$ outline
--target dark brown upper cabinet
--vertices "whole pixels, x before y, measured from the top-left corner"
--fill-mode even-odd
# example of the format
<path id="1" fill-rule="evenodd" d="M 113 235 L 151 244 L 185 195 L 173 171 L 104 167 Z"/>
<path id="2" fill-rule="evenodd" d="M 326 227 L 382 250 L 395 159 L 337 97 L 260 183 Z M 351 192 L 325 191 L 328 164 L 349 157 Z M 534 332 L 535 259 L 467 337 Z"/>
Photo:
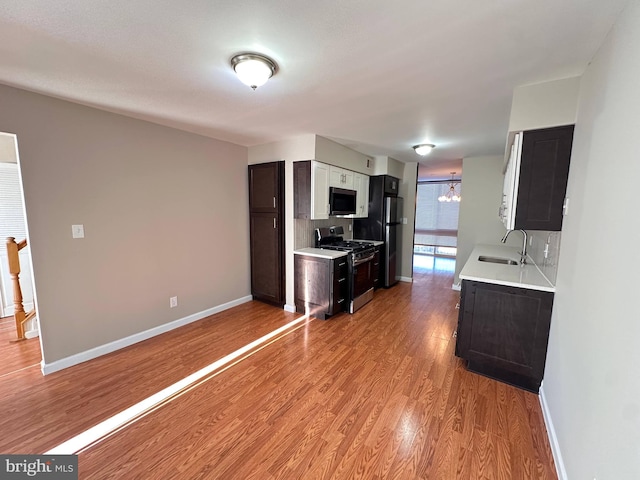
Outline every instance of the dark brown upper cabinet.
<path id="1" fill-rule="evenodd" d="M 564 126 L 524 132 L 515 218 L 515 229 L 557 231 L 562 230 L 563 208 L 567 185 L 574 129 L 573 125 Z"/>
<path id="2" fill-rule="evenodd" d="M 284 162 L 270 162 L 272 163 L 258 164 L 249 166 L 249 196 L 250 212 L 255 213 L 267 212 L 271 213 L 279 211 L 282 207 L 281 204 L 284 196 L 281 190 L 284 186 Z"/>

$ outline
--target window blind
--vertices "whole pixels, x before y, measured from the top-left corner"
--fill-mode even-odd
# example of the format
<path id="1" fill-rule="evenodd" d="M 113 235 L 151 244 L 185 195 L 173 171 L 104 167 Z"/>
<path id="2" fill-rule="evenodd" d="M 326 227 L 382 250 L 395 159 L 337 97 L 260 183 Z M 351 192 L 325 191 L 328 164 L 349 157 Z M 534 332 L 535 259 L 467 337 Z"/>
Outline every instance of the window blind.
<path id="1" fill-rule="evenodd" d="M 459 202 L 439 202 L 438 197 L 446 193 L 449 189 L 449 183 L 437 183 L 419 183 L 417 189 L 416 222 L 414 244 L 419 245 L 427 245 L 447 247 L 457 247 L 457 239 Z M 455 188 L 460 194 L 460 183 Z"/>
<path id="2" fill-rule="evenodd" d="M 8 237 L 14 237 L 18 242 L 26 238 L 26 228 L 23 209 L 23 205 L 18 166 L 16 163 L 0 163 L 0 239 L 4 240 Z"/>

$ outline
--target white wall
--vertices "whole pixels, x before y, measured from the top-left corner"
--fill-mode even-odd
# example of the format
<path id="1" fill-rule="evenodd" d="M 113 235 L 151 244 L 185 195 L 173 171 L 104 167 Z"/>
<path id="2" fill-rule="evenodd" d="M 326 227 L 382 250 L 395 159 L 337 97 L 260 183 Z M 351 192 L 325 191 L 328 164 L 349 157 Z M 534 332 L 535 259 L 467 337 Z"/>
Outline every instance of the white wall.
<path id="1" fill-rule="evenodd" d="M 17 163 L 17 159 L 15 143 L 15 137 L 12 135 L 3 134 L 0 131 L 0 162 L 9 163 Z"/>
<path id="2" fill-rule="evenodd" d="M 413 273 L 413 252 L 415 228 L 415 219 L 418 162 L 401 163 L 390 158 L 402 168 L 401 180 L 399 188 L 399 196 L 403 198 L 403 212 L 402 216 L 407 219 L 407 223 L 402 225 L 401 232 L 402 237 L 398 268 L 398 274 L 404 282 L 412 279 Z M 399 169 L 393 170 L 389 174 L 395 176 L 399 173 Z"/>
<path id="3" fill-rule="evenodd" d="M 521 86 L 514 89 L 509 127 L 509 132 L 515 132 L 575 123 L 579 88 L 580 82 L 580 77 L 571 77 L 552 81 L 530 85 Z"/>
<path id="4" fill-rule="evenodd" d="M 454 283 L 459 283 L 459 274 L 476 244 L 499 244 L 506 230 L 498 217 L 498 208 L 500 204 L 504 177 L 502 173 L 503 160 L 502 156 L 485 156 L 481 157 L 468 157 L 463 159 L 463 167 L 461 187 L 462 200 L 460 204 L 457 246 L 456 267 Z M 522 240 L 519 233 L 510 234 L 509 245 L 521 245 Z"/>
<path id="5" fill-rule="evenodd" d="M 316 136 L 316 143 L 315 160 L 332 165 L 355 171 L 361 173 L 369 175 L 373 175 L 375 163 L 374 158 L 363 154 L 326 138 L 320 136 Z"/>
<path id="6" fill-rule="evenodd" d="M 49 364 L 248 296 L 250 292 L 248 218 L 247 148 L 5 86 L 0 86 L 0 130 L 17 134 L 21 170 L 44 361 Z M 85 239 L 71 239 L 71 224 L 85 224 Z M 178 295 L 178 308 L 169 309 L 169 297 Z M 224 238 L 233 238 L 232 249 Z"/>
<path id="7" fill-rule="evenodd" d="M 555 299 L 545 376 L 542 391 L 566 473 L 566 479 L 639 479 L 640 472 L 640 315 L 636 298 L 640 265 L 640 223 L 637 219 L 640 208 L 640 168 L 638 140 L 640 129 L 640 1 L 633 0 L 629 4 L 582 78 L 568 189 L 571 200 L 569 213 L 564 220 Z"/>

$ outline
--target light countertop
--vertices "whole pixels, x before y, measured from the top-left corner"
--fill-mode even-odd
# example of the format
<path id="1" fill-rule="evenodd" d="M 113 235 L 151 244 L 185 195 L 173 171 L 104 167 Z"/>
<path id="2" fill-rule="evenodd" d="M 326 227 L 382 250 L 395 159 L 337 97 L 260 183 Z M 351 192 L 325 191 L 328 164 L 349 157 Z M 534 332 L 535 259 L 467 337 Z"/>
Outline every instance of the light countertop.
<path id="1" fill-rule="evenodd" d="M 347 252 L 343 251 L 338 251 L 326 249 L 314 248 L 305 248 L 299 249 L 294 251 L 294 254 L 313 256 L 322 258 L 333 259 L 342 257 L 347 256 Z"/>
<path id="2" fill-rule="evenodd" d="M 509 265 L 478 261 L 478 256 L 485 256 L 507 258 L 519 262 L 520 258 L 519 248 L 500 245 L 476 245 L 470 256 L 459 275 L 460 279 L 477 281 L 489 283 L 544 291 L 555 292 L 555 287 L 542 273 L 530 258 L 526 259 L 529 263 L 525 265 Z"/>

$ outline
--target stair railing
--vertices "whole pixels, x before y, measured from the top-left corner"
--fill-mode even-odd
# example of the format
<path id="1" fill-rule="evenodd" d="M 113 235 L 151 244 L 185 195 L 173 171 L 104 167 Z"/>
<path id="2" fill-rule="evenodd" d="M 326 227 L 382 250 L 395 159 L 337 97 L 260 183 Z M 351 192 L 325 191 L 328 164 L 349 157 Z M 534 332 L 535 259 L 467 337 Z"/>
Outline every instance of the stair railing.
<path id="1" fill-rule="evenodd" d="M 19 280 L 20 268 L 19 251 L 28 245 L 26 239 L 16 242 L 14 237 L 7 237 L 6 242 L 6 247 L 8 256 L 9 270 L 12 279 L 14 296 L 14 315 L 17 337 L 16 341 L 26 340 L 25 331 L 25 323 L 35 317 L 36 313 L 35 308 L 26 314 L 24 310 L 22 293 Z"/>

